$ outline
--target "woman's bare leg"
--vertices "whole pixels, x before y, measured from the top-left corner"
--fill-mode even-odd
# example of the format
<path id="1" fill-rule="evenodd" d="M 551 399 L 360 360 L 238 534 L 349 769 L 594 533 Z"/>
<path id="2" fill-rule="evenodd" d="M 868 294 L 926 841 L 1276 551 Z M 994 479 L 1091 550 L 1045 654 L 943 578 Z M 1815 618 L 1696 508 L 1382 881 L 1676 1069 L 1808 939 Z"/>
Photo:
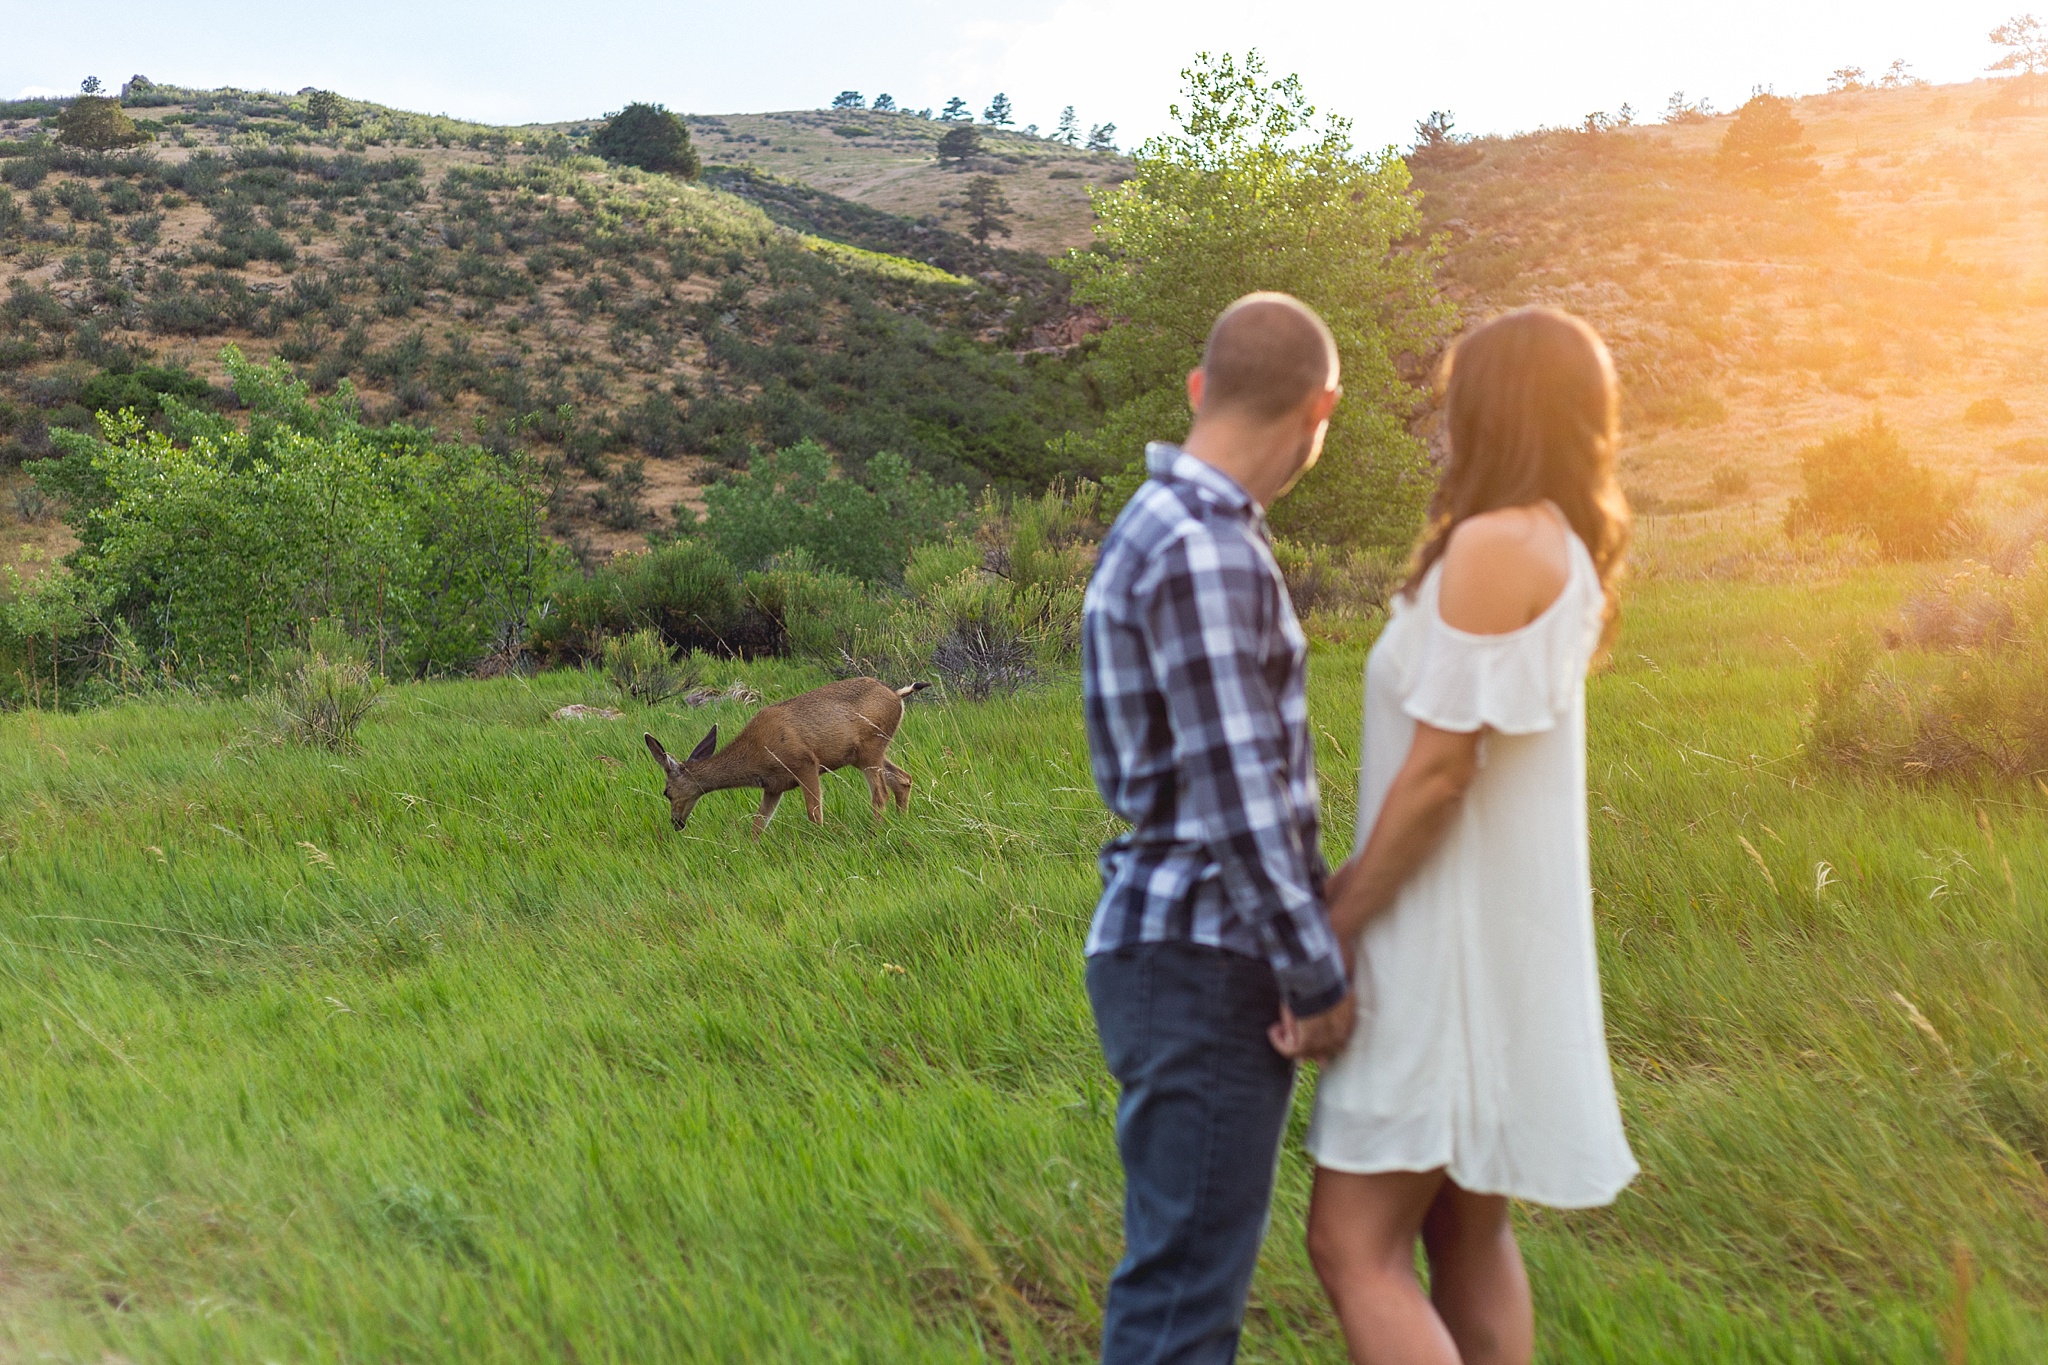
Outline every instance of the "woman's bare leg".
<path id="1" fill-rule="evenodd" d="M 1444 1179 L 1421 1226 L 1431 1274 L 1431 1300 L 1455 1343 L 1463 1365 L 1527 1365 L 1533 1354 L 1533 1311 L 1527 1277 L 1512 1230 L 1507 1197 L 1472 1193 Z"/>
<path id="2" fill-rule="evenodd" d="M 1460 1365 L 1459 1348 L 1420 1284 L 1414 1269 L 1415 1242 L 1440 1190 L 1449 1187 L 1442 1171 L 1355 1175 L 1317 1167 L 1308 1220 L 1307 1250 L 1339 1317 L 1354 1365 Z"/>

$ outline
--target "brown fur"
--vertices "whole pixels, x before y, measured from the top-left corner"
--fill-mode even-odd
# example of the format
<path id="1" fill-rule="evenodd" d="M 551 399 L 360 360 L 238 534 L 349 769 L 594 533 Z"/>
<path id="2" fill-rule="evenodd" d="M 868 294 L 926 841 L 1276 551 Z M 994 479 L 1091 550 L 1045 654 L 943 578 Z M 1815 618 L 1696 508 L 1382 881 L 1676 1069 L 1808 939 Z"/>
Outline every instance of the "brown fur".
<path id="1" fill-rule="evenodd" d="M 676 761 L 650 733 L 644 737 L 651 755 L 663 767 L 674 829 L 683 829 L 697 800 L 710 791 L 757 787 L 764 793 L 752 830 L 757 839 L 785 793 L 801 788 L 809 820 L 822 825 L 821 774 L 857 765 L 867 777 L 875 819 L 882 818 L 888 793 L 900 811 L 907 810 L 913 779 L 887 759 L 886 751 L 901 720 L 904 698 L 928 685 L 920 682 L 897 690 L 871 677 L 838 681 L 760 710 L 725 749 L 718 751 L 715 725 L 686 760 Z"/>

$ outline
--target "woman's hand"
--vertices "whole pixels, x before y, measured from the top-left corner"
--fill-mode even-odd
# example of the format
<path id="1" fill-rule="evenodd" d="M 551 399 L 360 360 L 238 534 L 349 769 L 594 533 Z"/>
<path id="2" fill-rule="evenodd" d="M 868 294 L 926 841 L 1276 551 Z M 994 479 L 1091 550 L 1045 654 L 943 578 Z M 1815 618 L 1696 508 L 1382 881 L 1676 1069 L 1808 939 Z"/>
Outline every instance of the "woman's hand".
<path id="1" fill-rule="evenodd" d="M 1298 1019 L 1283 1001 L 1279 1020 L 1269 1027 L 1269 1040 L 1275 1051 L 1288 1059 L 1325 1061 L 1339 1053 L 1348 1041 L 1355 1022 L 1356 994 L 1354 990 L 1335 1006 L 1306 1020 Z"/>

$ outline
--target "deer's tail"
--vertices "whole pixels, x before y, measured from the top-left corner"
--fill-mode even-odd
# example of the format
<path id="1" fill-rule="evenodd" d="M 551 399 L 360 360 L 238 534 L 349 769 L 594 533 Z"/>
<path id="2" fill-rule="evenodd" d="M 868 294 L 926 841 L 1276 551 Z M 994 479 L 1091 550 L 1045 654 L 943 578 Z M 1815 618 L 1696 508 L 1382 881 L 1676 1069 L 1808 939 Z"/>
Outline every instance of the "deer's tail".
<path id="1" fill-rule="evenodd" d="M 906 686 L 894 689 L 897 696 L 901 698 L 906 698 L 931 686 L 930 682 L 922 681 L 916 681 Z"/>

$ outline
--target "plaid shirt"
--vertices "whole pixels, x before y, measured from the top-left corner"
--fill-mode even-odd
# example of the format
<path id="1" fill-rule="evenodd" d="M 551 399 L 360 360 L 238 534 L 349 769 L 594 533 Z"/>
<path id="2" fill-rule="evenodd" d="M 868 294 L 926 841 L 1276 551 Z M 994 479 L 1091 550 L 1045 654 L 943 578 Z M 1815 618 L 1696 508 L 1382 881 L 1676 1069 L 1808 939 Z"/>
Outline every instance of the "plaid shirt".
<path id="1" fill-rule="evenodd" d="M 1110 808 L 1133 826 L 1101 851 L 1104 888 L 1086 944 L 1090 956 L 1138 943 L 1187 941 L 1266 959 L 1296 1014 L 1314 1015 L 1340 1002 L 1347 990 L 1340 950 L 1328 924 L 1322 893 L 1327 872 L 1319 847 L 1319 795 L 1306 715 L 1306 643 L 1272 554 L 1261 510 L 1229 476 L 1171 445 L 1156 442 L 1147 448 L 1148 479 L 1106 536 L 1085 599 L 1082 633 L 1084 706 L 1096 785 Z"/>

